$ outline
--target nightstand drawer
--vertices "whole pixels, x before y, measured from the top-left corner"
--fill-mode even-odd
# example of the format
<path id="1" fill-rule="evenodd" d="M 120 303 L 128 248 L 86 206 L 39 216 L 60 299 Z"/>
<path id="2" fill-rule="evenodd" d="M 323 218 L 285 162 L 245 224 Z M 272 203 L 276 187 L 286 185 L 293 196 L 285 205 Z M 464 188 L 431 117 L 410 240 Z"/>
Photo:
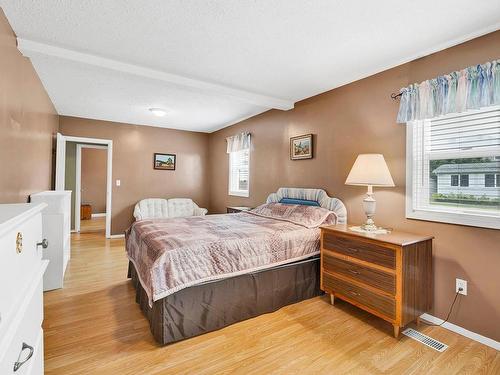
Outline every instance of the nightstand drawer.
<path id="1" fill-rule="evenodd" d="M 358 303 L 364 307 L 368 308 L 391 319 L 395 319 L 395 299 L 387 296 L 383 296 L 356 285 L 343 280 L 327 273 L 323 272 L 322 276 L 323 280 L 323 285 L 321 286 L 329 292 L 337 293 Z"/>
<path id="2" fill-rule="evenodd" d="M 323 268 L 327 271 L 333 272 L 344 275 L 356 280 L 394 295 L 396 291 L 395 275 L 372 268 L 356 264 L 355 263 L 340 259 L 332 255 L 327 251 L 323 251 Z"/>
<path id="3" fill-rule="evenodd" d="M 341 254 L 352 257 L 392 269 L 395 269 L 396 258 L 395 254 L 395 250 L 374 243 L 370 243 L 357 240 L 350 237 L 345 237 L 333 234 L 329 232 L 325 232 L 323 236 L 323 247 L 328 250 L 334 251 Z"/>

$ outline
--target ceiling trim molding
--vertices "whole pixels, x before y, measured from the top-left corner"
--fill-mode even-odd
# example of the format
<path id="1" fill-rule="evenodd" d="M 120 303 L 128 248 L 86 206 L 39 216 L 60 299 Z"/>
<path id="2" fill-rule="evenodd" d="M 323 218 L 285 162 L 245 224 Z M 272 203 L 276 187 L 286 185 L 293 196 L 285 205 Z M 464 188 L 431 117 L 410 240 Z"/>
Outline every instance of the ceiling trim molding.
<path id="1" fill-rule="evenodd" d="M 272 97 L 213 83 L 165 72 L 94 55 L 63 48 L 26 39 L 21 38 L 17 38 L 17 42 L 18 50 L 26 57 L 30 58 L 39 55 L 45 55 L 121 72 L 165 82 L 179 87 L 192 89 L 206 93 L 220 95 L 232 98 L 236 100 L 271 109 L 288 110 L 294 108 L 294 103 L 293 101 Z"/>

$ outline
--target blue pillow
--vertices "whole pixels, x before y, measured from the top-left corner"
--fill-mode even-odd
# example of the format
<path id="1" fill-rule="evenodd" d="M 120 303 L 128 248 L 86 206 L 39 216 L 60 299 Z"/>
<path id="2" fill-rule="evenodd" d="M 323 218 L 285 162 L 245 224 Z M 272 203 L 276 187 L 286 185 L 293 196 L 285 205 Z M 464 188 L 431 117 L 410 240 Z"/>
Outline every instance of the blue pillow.
<path id="1" fill-rule="evenodd" d="M 315 206 L 320 206 L 320 204 L 316 201 L 299 199 L 289 198 L 282 198 L 279 202 L 279 203 L 288 204 L 298 205 Z"/>

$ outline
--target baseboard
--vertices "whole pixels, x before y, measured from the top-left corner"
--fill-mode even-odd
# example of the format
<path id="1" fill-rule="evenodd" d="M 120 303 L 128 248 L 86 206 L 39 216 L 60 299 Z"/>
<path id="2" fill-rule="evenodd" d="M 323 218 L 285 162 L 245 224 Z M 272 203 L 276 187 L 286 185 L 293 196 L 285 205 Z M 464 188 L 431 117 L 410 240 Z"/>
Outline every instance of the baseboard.
<path id="1" fill-rule="evenodd" d="M 113 239 L 124 238 L 125 235 L 123 234 L 117 234 L 115 235 L 110 235 L 110 239 Z"/>
<path id="2" fill-rule="evenodd" d="M 454 332 L 471 339 L 493 348 L 500 351 L 500 342 L 496 341 L 492 339 L 481 335 L 456 325 L 448 322 L 447 322 L 442 325 L 442 327 Z M 424 320 L 431 323 L 436 324 L 441 324 L 445 321 L 439 318 L 438 318 L 424 312 L 420 317 Z"/>
<path id="3" fill-rule="evenodd" d="M 91 214 L 91 217 L 94 218 L 98 217 L 102 217 L 106 216 L 106 213 L 95 213 Z"/>

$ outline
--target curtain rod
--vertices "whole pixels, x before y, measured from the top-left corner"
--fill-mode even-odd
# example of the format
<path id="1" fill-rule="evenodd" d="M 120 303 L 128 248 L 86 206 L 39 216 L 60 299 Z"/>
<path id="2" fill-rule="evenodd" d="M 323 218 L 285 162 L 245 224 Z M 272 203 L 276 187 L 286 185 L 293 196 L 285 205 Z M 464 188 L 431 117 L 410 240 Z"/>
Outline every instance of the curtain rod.
<path id="1" fill-rule="evenodd" d="M 394 100 L 395 100 L 399 99 L 402 95 L 402 93 L 397 93 L 399 94 L 393 93 L 389 96 Z"/>

